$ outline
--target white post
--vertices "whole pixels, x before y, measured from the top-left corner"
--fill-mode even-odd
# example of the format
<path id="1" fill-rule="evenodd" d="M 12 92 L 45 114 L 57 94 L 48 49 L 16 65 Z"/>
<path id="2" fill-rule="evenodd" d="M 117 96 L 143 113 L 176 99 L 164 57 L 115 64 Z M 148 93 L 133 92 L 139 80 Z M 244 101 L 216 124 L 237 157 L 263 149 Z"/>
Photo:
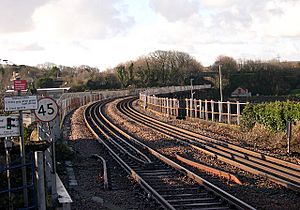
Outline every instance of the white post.
<path id="1" fill-rule="evenodd" d="M 169 99 L 167 97 L 166 101 L 167 105 L 166 103 L 167 109 L 167 116 L 169 116 L 170 112 L 170 105 L 169 107 L 170 103 L 169 105 Z"/>
<path id="2" fill-rule="evenodd" d="M 240 104 L 238 100 L 237 102 L 237 123 L 239 126 L 240 122 Z"/>
<path id="3" fill-rule="evenodd" d="M 214 121 L 214 102 L 215 101 L 211 100 L 211 111 L 212 117 L 212 121 Z"/>
<path id="4" fill-rule="evenodd" d="M 190 117 L 193 117 L 193 100 L 191 97 L 190 102 Z"/>
<path id="5" fill-rule="evenodd" d="M 44 157 L 43 152 L 35 152 L 35 162 L 37 169 L 38 169 L 36 173 L 37 185 L 38 190 L 37 188 L 38 194 L 37 192 L 38 204 L 38 209 L 41 210 L 46 210 L 46 205 L 45 192 L 45 188 L 44 169 Z M 42 135 L 41 134 L 41 129 L 39 125 L 38 127 L 38 136 Z"/>
<path id="6" fill-rule="evenodd" d="M 199 117 L 202 118 L 203 118 L 202 111 L 202 102 L 203 101 L 199 100 Z"/>
<path id="7" fill-rule="evenodd" d="M 175 103 L 176 107 L 175 105 L 176 109 L 175 111 L 176 113 L 176 117 L 178 117 L 179 113 L 179 99 L 174 99 L 176 100 Z"/>
<path id="8" fill-rule="evenodd" d="M 185 99 L 186 103 L 186 114 L 188 118 L 189 116 L 189 106 L 188 99 Z"/>
<path id="9" fill-rule="evenodd" d="M 192 83 L 194 79 L 190 79 L 191 89 L 191 99 L 193 99 L 193 83 Z"/>
<path id="10" fill-rule="evenodd" d="M 195 114 L 194 115 L 196 119 L 197 117 L 197 100 L 194 100 L 194 112 Z"/>
<path id="11" fill-rule="evenodd" d="M 231 113 L 230 103 L 231 102 L 227 101 L 227 118 L 228 124 L 231 124 L 230 119 L 231 115 L 230 117 Z"/>
<path id="12" fill-rule="evenodd" d="M 206 99 L 205 101 L 205 112 L 204 110 L 205 114 L 205 120 L 208 120 L 208 104 Z"/>
<path id="13" fill-rule="evenodd" d="M 218 101 L 218 105 L 219 117 L 219 122 L 222 122 L 222 113 L 223 109 L 222 111 L 223 106 L 222 102 Z"/>

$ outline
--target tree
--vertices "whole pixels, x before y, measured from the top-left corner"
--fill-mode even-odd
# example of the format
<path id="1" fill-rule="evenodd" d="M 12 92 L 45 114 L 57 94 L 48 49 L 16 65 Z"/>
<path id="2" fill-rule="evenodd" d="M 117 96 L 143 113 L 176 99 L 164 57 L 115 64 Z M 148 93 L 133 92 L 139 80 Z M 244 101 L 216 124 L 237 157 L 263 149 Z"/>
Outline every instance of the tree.
<path id="1" fill-rule="evenodd" d="M 237 62 L 233 58 L 228 56 L 224 56 L 222 55 L 217 58 L 212 67 L 212 68 L 214 71 L 218 71 L 219 66 L 221 65 L 222 73 L 223 76 L 227 77 L 230 73 L 238 71 L 238 67 Z"/>
<path id="2" fill-rule="evenodd" d="M 45 78 L 39 78 L 37 81 L 37 87 L 40 88 L 51 88 L 55 86 L 54 80 L 51 78 L 47 77 Z"/>
<path id="3" fill-rule="evenodd" d="M 127 87 L 128 83 L 128 74 L 125 68 L 125 65 L 120 65 L 117 67 L 117 71 L 118 77 L 121 83 L 122 87 L 123 88 Z"/>
<path id="4" fill-rule="evenodd" d="M 53 66 L 49 71 L 48 73 L 48 77 L 55 78 L 59 77 L 60 75 L 60 70 L 57 66 Z"/>

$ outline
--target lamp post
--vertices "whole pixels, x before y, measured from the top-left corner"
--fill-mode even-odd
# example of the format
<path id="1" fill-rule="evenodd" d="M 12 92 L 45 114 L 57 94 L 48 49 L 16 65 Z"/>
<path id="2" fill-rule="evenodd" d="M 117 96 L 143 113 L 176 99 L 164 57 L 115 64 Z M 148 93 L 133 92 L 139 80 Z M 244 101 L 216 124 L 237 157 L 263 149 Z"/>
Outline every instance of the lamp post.
<path id="1" fill-rule="evenodd" d="M 220 92 L 220 99 L 222 103 L 223 100 L 222 85 L 222 74 L 221 69 L 222 65 L 219 65 L 219 84 L 220 88 L 219 86 Z"/>

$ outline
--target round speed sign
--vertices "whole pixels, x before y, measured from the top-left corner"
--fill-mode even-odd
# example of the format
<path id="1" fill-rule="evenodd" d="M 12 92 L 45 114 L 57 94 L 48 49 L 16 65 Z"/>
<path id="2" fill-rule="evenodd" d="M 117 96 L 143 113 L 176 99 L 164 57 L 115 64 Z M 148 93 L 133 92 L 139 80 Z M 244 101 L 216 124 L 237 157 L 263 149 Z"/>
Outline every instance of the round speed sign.
<path id="1" fill-rule="evenodd" d="M 44 122 L 49 122 L 53 120 L 54 120 L 58 113 L 58 106 L 54 99 L 47 97 L 39 99 L 38 103 L 38 107 L 35 111 L 35 114 L 38 120 Z"/>

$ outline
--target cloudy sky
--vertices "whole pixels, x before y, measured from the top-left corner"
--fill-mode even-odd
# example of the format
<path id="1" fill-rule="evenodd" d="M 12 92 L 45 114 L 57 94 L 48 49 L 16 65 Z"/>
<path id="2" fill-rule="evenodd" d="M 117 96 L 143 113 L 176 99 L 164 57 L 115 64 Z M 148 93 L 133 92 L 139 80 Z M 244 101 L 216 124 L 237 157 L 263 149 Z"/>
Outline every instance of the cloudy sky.
<path id="1" fill-rule="evenodd" d="M 266 60 L 276 58 L 283 60 L 300 60 L 300 0 L 24 0 L 0 0 L 1 9 L 0 28 L 0 59 L 7 59 L 17 64 L 35 65 L 47 62 L 71 66 L 84 64 L 105 69 L 149 53 L 156 50 L 176 50 L 188 53 L 204 65 L 211 65 L 219 55 L 227 55 L 239 59 L 259 59 Z"/>

